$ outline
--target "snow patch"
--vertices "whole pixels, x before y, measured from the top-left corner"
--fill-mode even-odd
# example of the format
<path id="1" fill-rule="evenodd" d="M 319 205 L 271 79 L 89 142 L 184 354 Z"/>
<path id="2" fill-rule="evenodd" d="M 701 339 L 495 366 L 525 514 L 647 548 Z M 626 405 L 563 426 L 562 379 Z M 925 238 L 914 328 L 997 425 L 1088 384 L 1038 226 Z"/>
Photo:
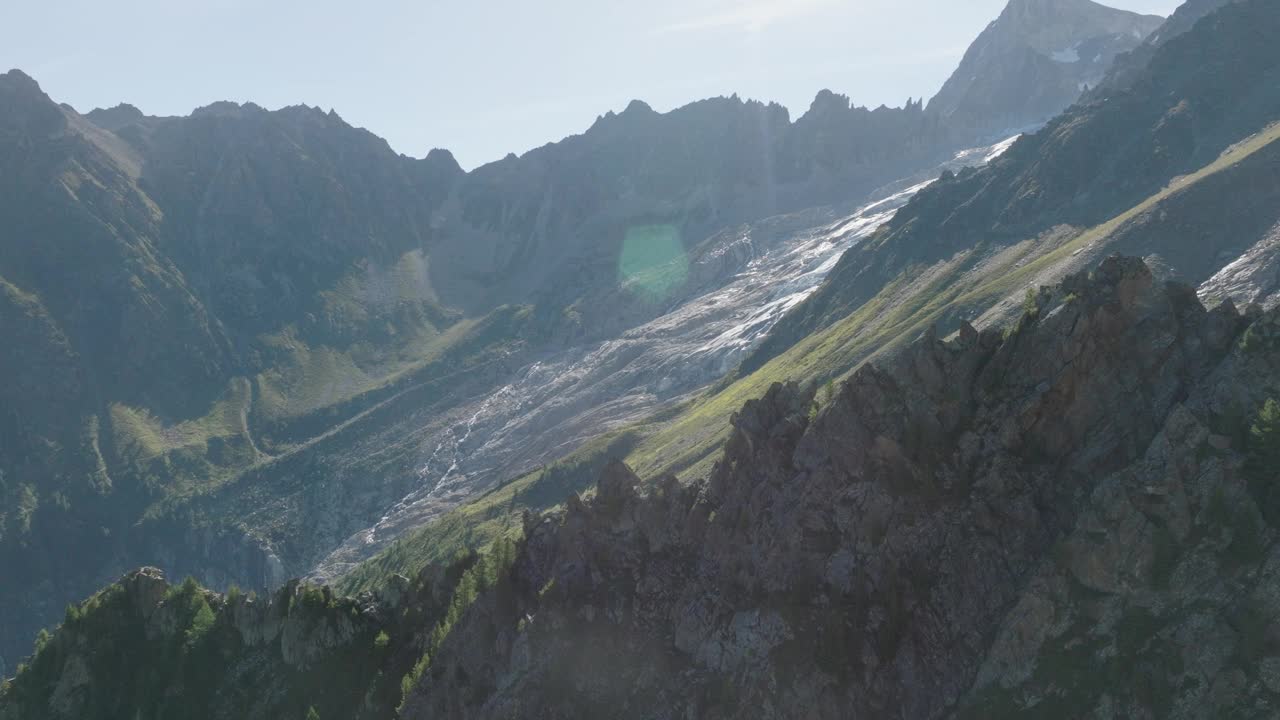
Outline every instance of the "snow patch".
<path id="1" fill-rule="evenodd" d="M 1056 62 L 1067 64 L 1078 63 L 1080 58 L 1078 51 L 1078 43 L 1068 48 L 1056 51 L 1051 55 L 1052 59 Z"/>
<path id="2" fill-rule="evenodd" d="M 982 160 L 983 164 L 989 163 L 1002 155 L 1010 149 L 1013 145 L 1022 135 L 1018 134 L 1006 139 L 989 148 L 987 153 Z"/>

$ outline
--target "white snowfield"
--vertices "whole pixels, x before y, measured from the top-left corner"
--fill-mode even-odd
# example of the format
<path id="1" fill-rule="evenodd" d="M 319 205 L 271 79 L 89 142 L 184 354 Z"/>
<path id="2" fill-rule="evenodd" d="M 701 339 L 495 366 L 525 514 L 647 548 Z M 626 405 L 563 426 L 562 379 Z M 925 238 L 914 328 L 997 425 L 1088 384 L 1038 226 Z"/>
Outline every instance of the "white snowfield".
<path id="1" fill-rule="evenodd" d="M 1280 225 L 1276 225 L 1260 240 L 1199 287 L 1200 297 L 1211 305 L 1232 297 L 1238 304 L 1255 303 L 1267 309 L 1280 305 Z"/>

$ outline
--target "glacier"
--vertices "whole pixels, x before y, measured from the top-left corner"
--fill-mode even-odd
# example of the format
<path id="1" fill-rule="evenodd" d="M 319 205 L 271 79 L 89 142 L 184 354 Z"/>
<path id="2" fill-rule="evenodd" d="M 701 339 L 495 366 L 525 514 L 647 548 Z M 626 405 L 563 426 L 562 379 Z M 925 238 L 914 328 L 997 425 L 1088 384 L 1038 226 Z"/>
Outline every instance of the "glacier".
<path id="1" fill-rule="evenodd" d="M 610 339 L 560 351 L 523 366 L 494 391 L 459 404 L 421 444 L 422 461 L 413 491 L 392 505 L 373 526 L 351 536 L 311 571 L 316 580 L 334 580 L 408 531 L 438 517 L 471 498 L 570 452 L 592 438 L 628 425 L 685 400 L 731 372 L 787 312 L 814 292 L 846 251 L 876 231 L 917 193 L 936 180 L 902 179 L 849 213 L 823 207 L 771 218 L 714 235 L 691 260 L 692 291 L 672 301 L 665 312 Z M 1021 134 L 1015 134 L 994 144 L 964 150 L 923 176 L 935 178 L 943 171 L 989 163 L 1008 150 Z"/>

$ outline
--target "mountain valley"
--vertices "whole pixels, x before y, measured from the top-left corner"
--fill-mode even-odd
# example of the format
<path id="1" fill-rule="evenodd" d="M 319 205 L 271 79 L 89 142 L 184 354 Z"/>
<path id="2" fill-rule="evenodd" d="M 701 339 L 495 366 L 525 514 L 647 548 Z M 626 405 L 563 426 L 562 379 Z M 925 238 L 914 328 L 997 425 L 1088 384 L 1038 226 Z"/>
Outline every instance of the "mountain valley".
<path id="1" fill-rule="evenodd" d="M 1011 0 L 934 99 L 866 110 L 827 90 L 794 122 L 783 107 L 728 96 L 658 113 L 639 100 L 571 138 L 467 172 L 443 149 L 414 160 L 329 111 L 216 102 L 185 117 L 150 117 L 127 105 L 84 113 L 54 102 L 21 71 L 0 75 L 0 184 L 0 363 L 11 379 L 0 392 L 0 663 L 0 720 L 24 718 L 527 717 L 1271 718 L 1280 706 L 1280 623 L 1275 482 L 1280 470 L 1280 94 L 1280 7 L 1272 0 L 1191 0 L 1166 19 L 1109 9 L 1088 0 Z"/>

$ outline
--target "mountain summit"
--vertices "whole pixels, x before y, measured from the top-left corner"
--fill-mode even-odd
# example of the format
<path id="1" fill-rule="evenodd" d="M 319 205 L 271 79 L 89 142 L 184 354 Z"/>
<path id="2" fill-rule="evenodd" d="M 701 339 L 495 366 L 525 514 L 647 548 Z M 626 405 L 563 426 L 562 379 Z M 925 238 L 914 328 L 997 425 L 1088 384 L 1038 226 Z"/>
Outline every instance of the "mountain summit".
<path id="1" fill-rule="evenodd" d="M 999 17 L 990 24 L 966 53 L 960 66 L 930 103 L 927 112 L 949 122 L 979 130 L 993 131 L 1018 128 L 1040 123 L 1071 105 L 1083 90 L 1099 83 L 1118 54 L 1133 50 L 1164 21 L 1158 16 L 1143 15 L 1104 6 L 1087 0 L 1012 0 Z"/>

